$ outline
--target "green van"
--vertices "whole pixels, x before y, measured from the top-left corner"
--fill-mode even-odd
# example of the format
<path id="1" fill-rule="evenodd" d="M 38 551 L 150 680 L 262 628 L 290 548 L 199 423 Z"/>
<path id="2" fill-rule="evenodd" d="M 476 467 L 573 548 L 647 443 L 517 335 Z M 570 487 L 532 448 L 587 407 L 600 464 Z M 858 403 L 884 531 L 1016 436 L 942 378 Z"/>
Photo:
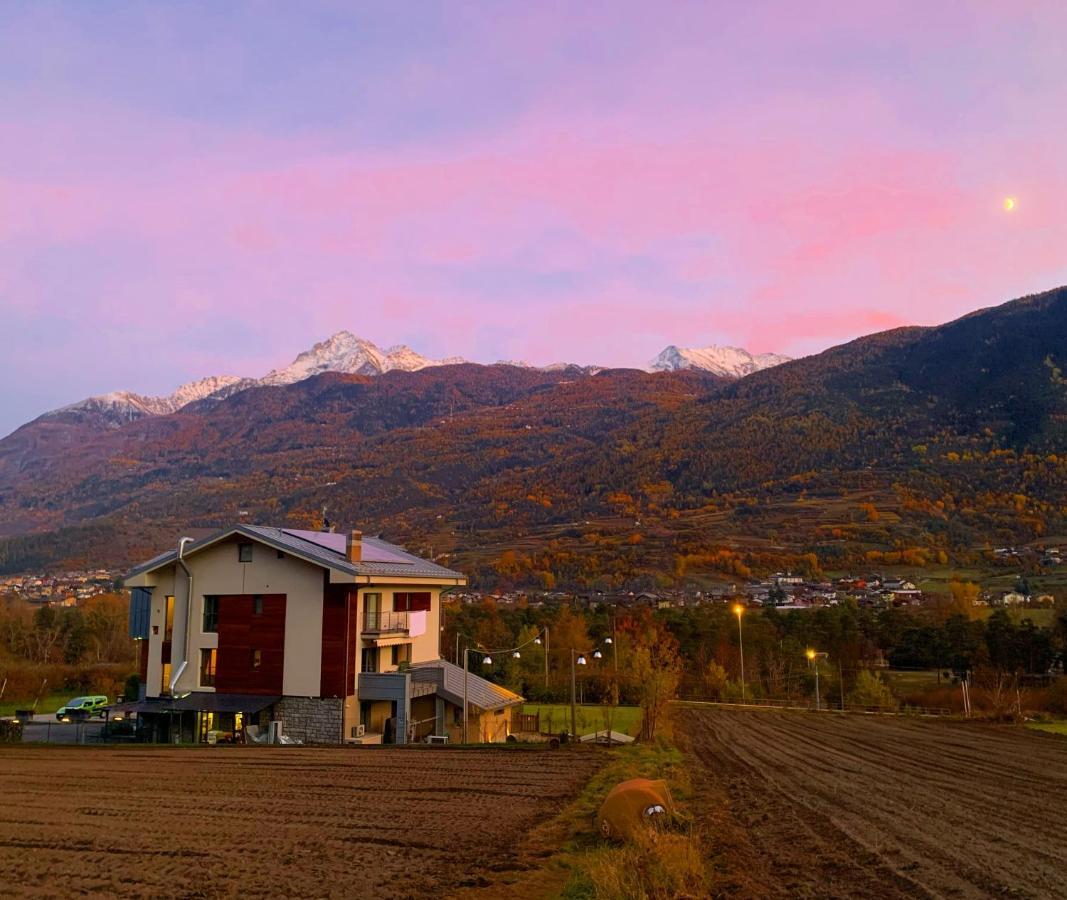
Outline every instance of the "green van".
<path id="1" fill-rule="evenodd" d="M 86 718 L 90 716 L 104 716 L 104 709 L 108 704 L 108 697 L 101 695 L 91 695 L 72 698 L 62 707 L 56 711 L 56 718 L 60 721 L 70 721 L 76 719 Z"/>

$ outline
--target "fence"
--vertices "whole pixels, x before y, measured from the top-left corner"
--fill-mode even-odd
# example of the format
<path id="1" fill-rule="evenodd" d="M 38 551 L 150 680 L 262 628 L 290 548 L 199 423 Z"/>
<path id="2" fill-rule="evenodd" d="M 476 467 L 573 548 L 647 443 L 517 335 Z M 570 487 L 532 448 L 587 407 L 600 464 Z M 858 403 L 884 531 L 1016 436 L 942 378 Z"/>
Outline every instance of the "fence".
<path id="1" fill-rule="evenodd" d="M 539 713 L 530 714 L 522 713 L 515 713 L 513 716 L 513 729 L 515 732 L 530 733 L 539 733 L 540 729 L 540 717 Z"/>
<path id="2" fill-rule="evenodd" d="M 72 745 L 76 744 L 97 743 L 103 739 L 104 724 L 97 722 L 83 722 L 71 723 L 44 721 L 29 721 L 22 724 L 22 742 L 31 742 Z"/>
<path id="3" fill-rule="evenodd" d="M 939 717 L 958 715 L 950 708 L 902 705 L 896 708 L 848 705 L 835 704 L 824 702 L 817 708 L 812 700 L 778 699 L 767 698 L 727 701 L 692 697 L 676 701 L 681 704 L 704 705 L 727 707 L 748 707 L 784 709 L 828 713 L 880 714 L 904 716 Z"/>

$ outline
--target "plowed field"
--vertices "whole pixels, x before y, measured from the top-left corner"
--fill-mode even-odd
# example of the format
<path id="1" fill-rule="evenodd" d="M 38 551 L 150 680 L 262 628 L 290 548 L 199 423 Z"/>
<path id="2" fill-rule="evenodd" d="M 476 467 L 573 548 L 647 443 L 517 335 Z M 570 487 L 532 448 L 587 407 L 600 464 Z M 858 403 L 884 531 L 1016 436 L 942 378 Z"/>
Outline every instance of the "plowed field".
<path id="1" fill-rule="evenodd" d="M 283 748 L 12 748 L 0 748 L 0 895 L 71 896 L 411 897 L 432 896 L 515 865 L 516 846 L 530 829 L 557 812 L 599 765 L 602 755 L 590 750 L 522 751 Z"/>
<path id="2" fill-rule="evenodd" d="M 956 722 L 750 710 L 682 709 L 678 713 L 691 759 L 697 795 L 693 807 L 714 856 L 717 895 L 759 897 L 1067 897 L 1067 740 L 1017 729 Z"/>

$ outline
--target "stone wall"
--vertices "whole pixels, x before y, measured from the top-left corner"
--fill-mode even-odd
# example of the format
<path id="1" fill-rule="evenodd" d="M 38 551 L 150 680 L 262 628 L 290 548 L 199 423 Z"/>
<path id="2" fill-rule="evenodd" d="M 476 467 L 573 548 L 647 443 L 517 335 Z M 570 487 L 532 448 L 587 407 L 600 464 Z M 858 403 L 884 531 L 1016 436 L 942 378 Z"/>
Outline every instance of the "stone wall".
<path id="1" fill-rule="evenodd" d="M 341 742 L 343 718 L 343 700 L 336 698 L 325 699 L 286 696 L 274 706 L 274 717 L 283 722 L 282 733 L 292 738 L 309 743 L 336 744 Z"/>

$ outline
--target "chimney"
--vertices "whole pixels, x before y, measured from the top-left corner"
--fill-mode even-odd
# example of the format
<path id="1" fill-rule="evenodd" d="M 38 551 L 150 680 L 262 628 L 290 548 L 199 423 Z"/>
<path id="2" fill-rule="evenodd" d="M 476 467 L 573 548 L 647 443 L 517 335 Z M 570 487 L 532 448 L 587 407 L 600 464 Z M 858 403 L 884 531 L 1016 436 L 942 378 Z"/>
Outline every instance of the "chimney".
<path id="1" fill-rule="evenodd" d="M 362 551 L 362 532 L 358 530 L 354 530 L 350 532 L 347 541 L 347 559 L 353 563 L 357 563 L 361 561 Z"/>

